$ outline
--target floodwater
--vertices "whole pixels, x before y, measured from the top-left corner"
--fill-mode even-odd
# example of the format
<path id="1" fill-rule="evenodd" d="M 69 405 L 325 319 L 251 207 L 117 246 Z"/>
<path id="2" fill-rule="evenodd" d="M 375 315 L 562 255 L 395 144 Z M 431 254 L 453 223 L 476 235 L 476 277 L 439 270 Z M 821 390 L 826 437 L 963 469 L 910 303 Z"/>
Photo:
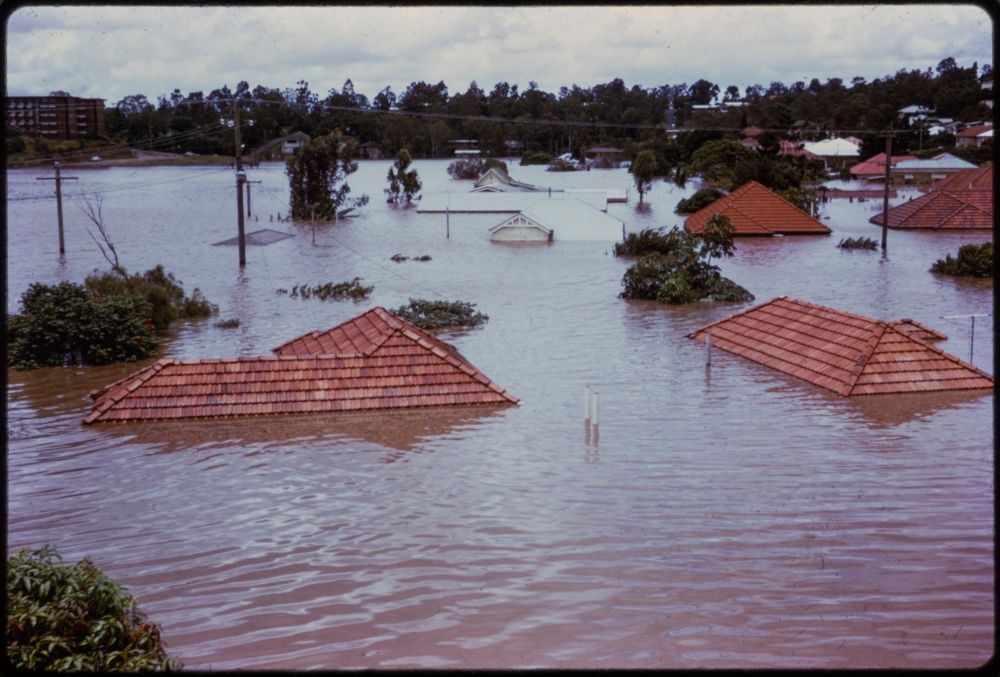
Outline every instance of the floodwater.
<path id="1" fill-rule="evenodd" d="M 125 267 L 140 272 L 159 263 L 220 307 L 219 317 L 178 327 L 160 355 L 188 359 L 257 355 L 310 330 L 327 328 L 377 304 L 392 309 L 412 297 L 471 301 L 491 319 L 480 328 L 442 335 L 483 372 L 524 401 L 520 407 L 450 409 L 311 417 L 82 426 L 91 392 L 142 365 L 8 372 L 8 551 L 54 543 L 68 561 L 89 556 L 131 591 L 163 632 L 169 653 L 195 669 L 279 668 L 746 667 L 974 667 L 989 659 L 994 650 L 994 514 L 993 393 L 846 399 L 716 349 L 707 368 L 703 345 L 684 337 L 689 331 L 753 304 L 696 304 L 677 308 L 616 298 L 627 262 L 610 255 L 610 243 L 493 244 L 486 231 L 505 216 L 424 214 L 389 208 L 381 197 L 389 161 L 363 162 L 348 183 L 373 199 L 358 217 L 315 228 L 269 218 L 287 211 L 287 181 L 279 163 L 249 170 L 253 213 L 246 230 L 273 228 L 296 236 L 267 246 L 249 246 L 244 271 L 233 246 L 212 246 L 237 234 L 234 177 L 229 167 L 66 169 L 66 258 L 59 260 L 52 184 L 41 171 L 8 171 L 8 313 L 30 282 L 77 281 L 106 264 L 88 233 L 78 195 L 101 196 L 106 223 Z M 927 271 L 933 260 L 992 234 L 889 232 L 889 253 L 837 250 L 841 237 L 881 234 L 868 220 L 882 203 L 835 201 L 822 206 L 833 236 L 740 241 L 722 271 L 764 301 L 780 294 L 884 319 L 912 318 L 948 333 L 942 349 L 969 359 L 970 321 L 942 316 L 993 312 L 993 282 L 942 278 Z M 631 230 L 682 223 L 672 207 L 696 188 L 657 182 L 642 211 L 632 202 L 608 207 Z M 512 163 L 512 176 L 537 185 L 626 188 L 625 169 L 558 174 Z M 276 293 L 278 289 L 356 278 L 376 288 L 367 302 L 303 300 Z M 471 184 L 448 179 L 445 161 L 416 161 L 426 191 L 467 191 Z M 981 318 L 975 329 L 974 362 L 993 373 L 992 318 Z M 582 420 L 585 387 L 600 395 L 600 427 L 589 431 Z M 234 330 L 213 326 L 226 317 L 241 320 Z M 393 253 L 433 260 L 392 262 Z"/>

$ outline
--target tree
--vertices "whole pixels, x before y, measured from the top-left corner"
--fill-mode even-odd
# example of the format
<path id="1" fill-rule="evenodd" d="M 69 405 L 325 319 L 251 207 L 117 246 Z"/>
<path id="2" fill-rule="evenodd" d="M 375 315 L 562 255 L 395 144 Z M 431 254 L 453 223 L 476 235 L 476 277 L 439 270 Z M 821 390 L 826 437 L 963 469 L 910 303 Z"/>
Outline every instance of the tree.
<path id="1" fill-rule="evenodd" d="M 733 236 L 735 231 L 728 217 L 721 214 L 717 214 L 709 218 L 701 235 L 701 245 L 698 253 L 710 262 L 713 257 L 732 257 L 734 248 Z"/>
<path id="2" fill-rule="evenodd" d="M 387 176 L 390 185 L 386 190 L 387 202 L 409 205 L 422 187 L 421 182 L 415 169 L 407 171 L 412 162 L 411 154 L 406 148 L 400 150 L 393 166 L 389 168 Z"/>
<path id="3" fill-rule="evenodd" d="M 289 178 L 290 190 L 290 205 L 293 218 L 306 219 L 314 216 L 321 219 L 329 219 L 342 213 L 341 208 L 348 204 L 350 188 L 345 179 L 357 169 L 356 157 L 358 150 L 357 140 L 346 137 L 337 129 L 329 134 L 311 139 L 302 145 L 286 162 L 286 174 Z M 361 206 L 367 203 L 367 195 L 354 199 L 352 206 Z"/>
<path id="4" fill-rule="evenodd" d="M 655 175 L 657 168 L 657 161 L 655 153 L 651 150 L 644 150 L 639 152 L 635 159 L 632 163 L 629 170 L 633 177 L 636 188 L 639 195 L 639 203 L 642 205 L 645 193 L 651 188 L 652 179 Z"/>

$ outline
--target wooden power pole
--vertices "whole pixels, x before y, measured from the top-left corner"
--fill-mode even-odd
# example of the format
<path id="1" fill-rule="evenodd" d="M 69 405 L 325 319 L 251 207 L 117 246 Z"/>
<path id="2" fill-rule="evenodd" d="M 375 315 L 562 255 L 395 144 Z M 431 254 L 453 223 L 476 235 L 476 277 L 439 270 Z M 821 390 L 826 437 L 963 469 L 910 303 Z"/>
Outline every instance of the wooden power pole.
<path id="1" fill-rule="evenodd" d="M 884 177 L 883 212 L 882 227 L 881 248 L 884 254 L 887 249 L 887 236 L 889 213 L 889 198 L 890 176 L 892 137 L 891 130 L 886 136 L 885 164 Z"/>
<path id="2" fill-rule="evenodd" d="M 243 210 L 243 185 L 246 181 L 246 176 L 242 170 L 240 127 L 240 103 L 238 99 L 234 99 L 233 104 L 234 135 L 235 143 L 235 158 L 238 228 L 239 267 L 244 267 L 246 263 L 245 245 L 246 246 L 244 217 Z"/>
<path id="3" fill-rule="evenodd" d="M 65 177 L 61 176 L 60 161 L 54 162 L 55 173 L 55 177 L 37 177 L 36 180 L 54 180 L 55 184 L 55 194 L 57 202 L 58 235 L 59 243 L 59 251 L 60 255 L 65 255 L 64 228 L 61 189 L 61 180 L 75 180 L 79 177 Z"/>

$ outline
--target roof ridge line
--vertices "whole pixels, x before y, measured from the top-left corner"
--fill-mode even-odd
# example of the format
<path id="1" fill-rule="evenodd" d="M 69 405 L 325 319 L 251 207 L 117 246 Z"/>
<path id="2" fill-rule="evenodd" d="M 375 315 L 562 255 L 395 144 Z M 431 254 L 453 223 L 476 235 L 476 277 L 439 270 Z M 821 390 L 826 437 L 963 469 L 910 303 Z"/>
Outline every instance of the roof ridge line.
<path id="1" fill-rule="evenodd" d="M 705 331 L 714 326 L 721 323 L 746 314 L 752 311 L 759 309 L 783 299 L 788 299 L 788 296 L 778 296 L 740 312 L 725 317 L 705 325 L 693 331 L 686 335 L 687 338 L 695 338 L 695 334 Z"/>
<path id="2" fill-rule="evenodd" d="M 891 329 L 895 333 L 900 333 L 891 328 L 887 322 L 879 320 L 877 325 L 876 334 L 869 338 L 868 343 L 856 360 L 857 365 L 852 374 L 853 378 L 848 385 L 846 396 L 850 396 L 873 353 L 884 338 L 886 332 Z"/>

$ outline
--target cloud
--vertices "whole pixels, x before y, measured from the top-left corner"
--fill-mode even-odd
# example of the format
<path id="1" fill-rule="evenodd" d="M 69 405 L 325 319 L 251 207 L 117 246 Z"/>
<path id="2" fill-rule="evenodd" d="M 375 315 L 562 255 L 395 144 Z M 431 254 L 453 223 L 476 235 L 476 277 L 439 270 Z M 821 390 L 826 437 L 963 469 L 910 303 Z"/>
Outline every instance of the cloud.
<path id="1" fill-rule="evenodd" d="M 11 95 L 62 89 L 81 96 L 99 96 L 112 101 L 140 91 L 152 100 L 175 89 L 207 91 L 242 80 L 284 90 L 304 79 L 321 95 L 352 78 L 357 91 L 371 97 L 388 84 L 399 94 L 413 81 L 444 82 L 452 93 L 464 91 L 473 80 L 487 92 L 500 80 L 526 88 L 531 80 L 550 93 L 574 83 L 586 88 L 619 77 L 629 86 L 651 87 L 707 79 L 724 86 L 829 78 L 880 77 L 904 68 L 929 68 L 950 55 L 963 65 L 992 63 L 992 25 L 987 12 L 973 5 L 698 6 L 405 6 L 272 6 L 204 7 L 193 6 L 25 7 L 12 12 L 7 24 L 7 85 Z"/>

